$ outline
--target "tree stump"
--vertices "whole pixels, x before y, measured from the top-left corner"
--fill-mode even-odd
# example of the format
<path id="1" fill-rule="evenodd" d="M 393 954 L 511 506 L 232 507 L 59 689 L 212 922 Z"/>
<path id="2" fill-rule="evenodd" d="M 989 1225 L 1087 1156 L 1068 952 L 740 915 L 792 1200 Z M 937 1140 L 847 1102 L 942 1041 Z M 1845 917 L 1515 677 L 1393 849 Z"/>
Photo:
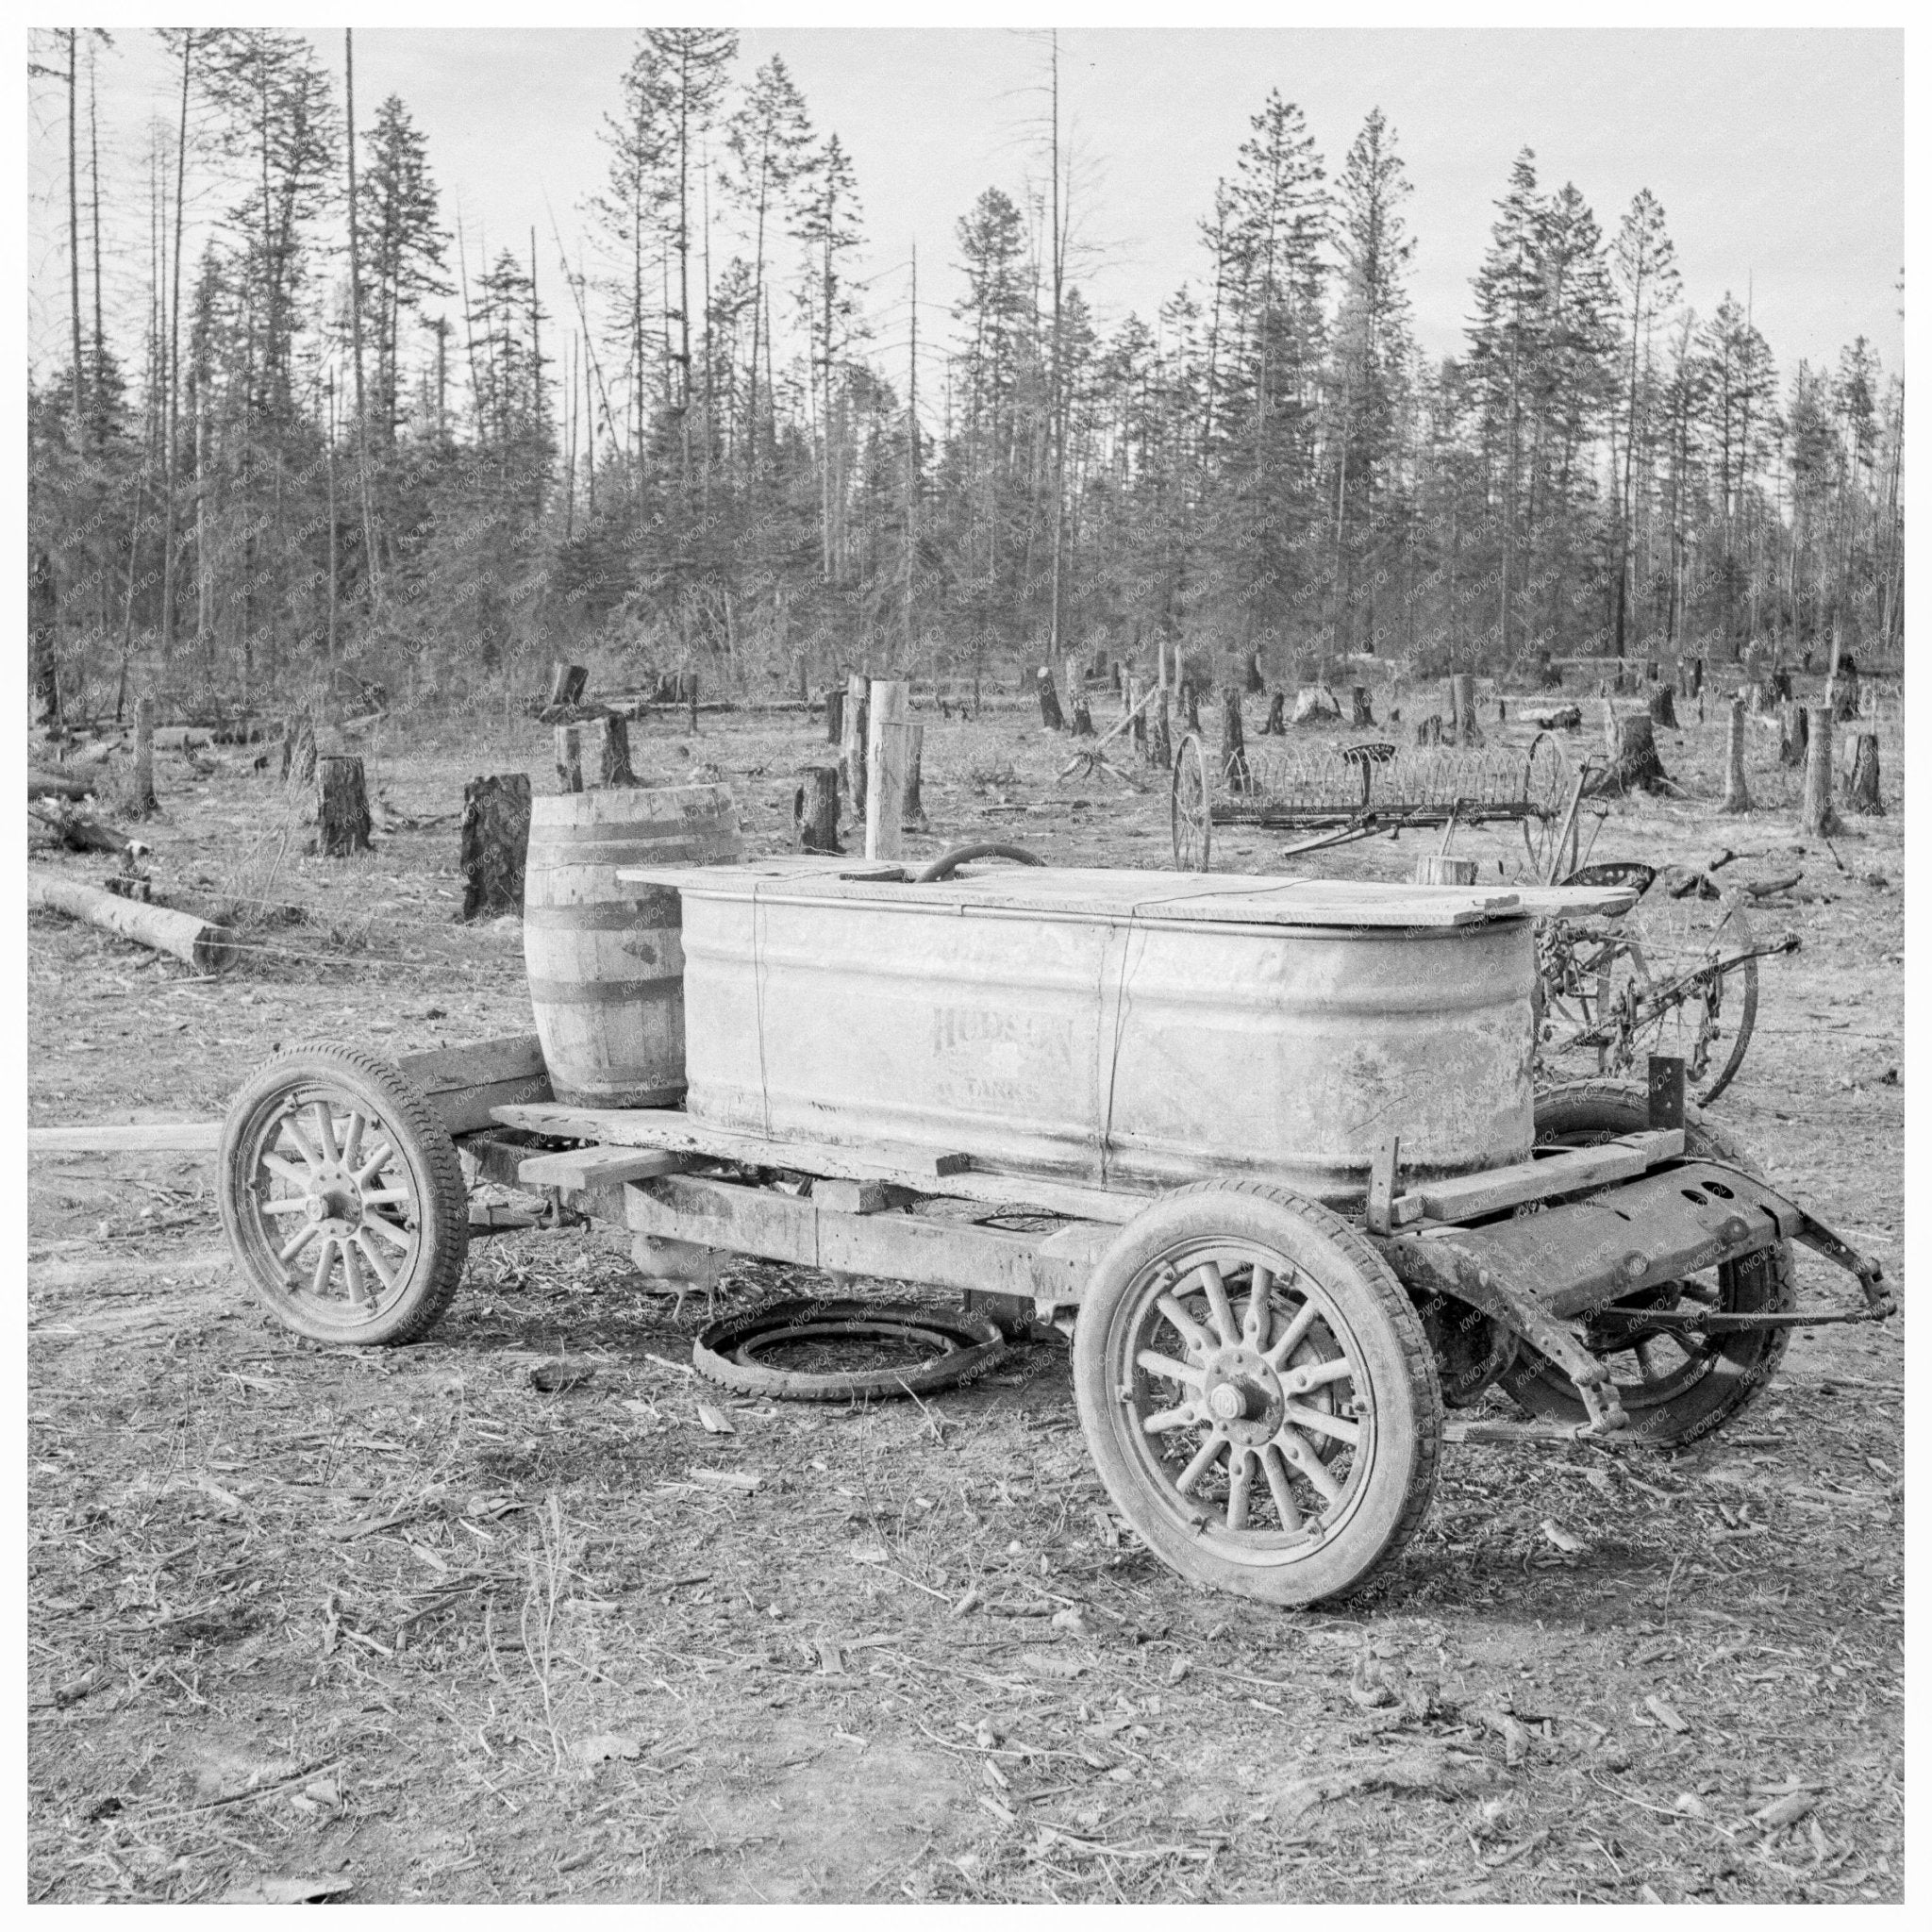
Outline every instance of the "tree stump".
<path id="1" fill-rule="evenodd" d="M 1287 736 L 1285 691 L 1277 691 L 1273 693 L 1260 735 Z"/>
<path id="2" fill-rule="evenodd" d="M 1478 860 L 1473 857 L 1436 854 L 1423 856 L 1418 858 L 1413 883 L 1425 886 L 1474 886 L 1477 881 Z"/>
<path id="3" fill-rule="evenodd" d="M 842 721 L 841 765 L 848 808 L 857 824 L 863 824 L 866 803 L 866 750 L 868 735 L 869 680 L 863 674 L 855 673 L 848 675 Z"/>
<path id="4" fill-rule="evenodd" d="M 1067 654 L 1064 658 L 1064 701 L 1070 709 L 1084 696 L 1086 687 L 1085 665 L 1076 654 Z"/>
<path id="5" fill-rule="evenodd" d="M 1828 837 L 1840 828 L 1833 799 L 1832 776 L 1833 718 L 1829 705 L 1809 707 L 1807 756 L 1801 824 L 1804 831 L 1814 836 Z"/>
<path id="6" fill-rule="evenodd" d="M 1432 714 L 1417 723 L 1415 740 L 1417 746 L 1426 746 L 1441 745 L 1443 736 L 1442 718 L 1438 714 Z"/>
<path id="7" fill-rule="evenodd" d="M 554 659 L 551 666 L 551 681 L 547 706 L 573 706 L 580 703 L 587 682 L 587 670 L 583 667 Z"/>
<path id="8" fill-rule="evenodd" d="M 317 754 L 313 720 L 306 711 L 290 718 L 285 726 L 283 744 L 282 775 L 285 783 L 293 788 L 306 791 L 315 781 Z"/>
<path id="9" fill-rule="evenodd" d="M 1450 725 L 1454 735 L 1453 741 L 1459 745 L 1479 745 L 1484 741 L 1475 711 L 1475 681 L 1473 675 L 1457 674 L 1449 679 Z"/>
<path id="10" fill-rule="evenodd" d="M 912 724 L 908 727 L 907 743 L 906 785 L 902 809 L 902 825 L 907 829 L 922 833 L 929 830 L 929 822 L 924 807 L 921 788 L 924 731 L 924 724 Z"/>
<path id="11" fill-rule="evenodd" d="M 1779 702 L 1790 702 L 1793 698 L 1790 669 L 1785 666 L 1775 666 L 1771 676 L 1771 691 Z"/>
<path id="12" fill-rule="evenodd" d="M 869 860 L 897 858 L 904 854 L 903 824 L 910 684 L 902 680 L 874 680 L 870 686 L 867 748 L 867 794 L 865 809 L 865 856 Z"/>
<path id="13" fill-rule="evenodd" d="M 1781 766 L 1790 769 L 1803 768 L 1807 759 L 1808 738 L 1808 713 L 1805 707 L 1793 702 L 1780 707 L 1779 717 L 1780 740 L 1778 758 Z"/>
<path id="14" fill-rule="evenodd" d="M 371 851 L 372 821 L 366 796 L 363 763 L 359 756 L 324 755 L 316 760 L 319 849 L 324 856 L 340 858 L 359 851 Z"/>
<path id="15" fill-rule="evenodd" d="M 1129 734 L 1133 746 L 1144 758 L 1147 745 L 1147 717 L 1143 703 L 1147 695 L 1146 686 L 1138 675 L 1128 675 L 1125 679 L 1124 702 L 1131 720 Z"/>
<path id="16" fill-rule="evenodd" d="M 555 761 L 561 791 L 566 793 L 579 793 L 585 790 L 584 768 L 584 726 L 573 724 L 554 726 Z"/>
<path id="17" fill-rule="evenodd" d="M 1248 654 L 1245 677 L 1245 690 L 1248 694 L 1259 694 L 1265 690 L 1265 684 L 1259 661 L 1258 652 L 1252 651 Z"/>
<path id="18" fill-rule="evenodd" d="M 1848 722 L 1856 719 L 1858 713 L 1859 681 L 1857 668 L 1849 655 L 1841 655 L 1828 686 L 1828 696 L 1834 722 Z"/>
<path id="19" fill-rule="evenodd" d="M 1658 682 L 1652 687 L 1647 699 L 1648 713 L 1654 726 L 1674 730 L 1679 728 L 1674 707 L 1674 694 L 1670 684 Z"/>
<path id="20" fill-rule="evenodd" d="M 840 776 L 837 765 L 820 764 L 807 767 L 794 797 L 794 826 L 799 847 L 803 852 L 835 854 L 843 851 L 838 840 Z M 843 692 L 833 693 L 842 701 Z"/>
<path id="21" fill-rule="evenodd" d="M 1656 751 L 1653 722 L 1647 712 L 1631 714 L 1618 720 L 1616 750 L 1607 767 L 1587 787 L 1587 795 L 1597 797 L 1641 790 L 1654 793 L 1669 781 Z"/>
<path id="22" fill-rule="evenodd" d="M 1880 796 L 1879 738 L 1875 732 L 1861 732 L 1857 735 L 1854 758 L 1844 781 L 1845 804 L 1850 812 L 1861 815 L 1883 815 L 1884 809 Z"/>
<path id="23" fill-rule="evenodd" d="M 464 894 L 459 919 L 466 923 L 481 917 L 508 913 L 521 914 L 524 908 L 525 874 L 531 817 L 531 781 L 526 774 L 482 776 L 466 783 L 459 832 L 459 861 L 464 878 Z"/>
<path id="24" fill-rule="evenodd" d="M 626 719 L 619 716 L 610 716 L 587 722 L 583 728 L 595 749 L 599 786 L 606 787 L 631 787 L 639 784 L 630 762 Z"/>
<path id="25" fill-rule="evenodd" d="M 1369 691 L 1365 686 L 1357 684 L 1351 687 L 1351 724 L 1353 727 L 1359 728 L 1373 727 L 1376 722 L 1373 714 Z"/>
<path id="26" fill-rule="evenodd" d="M 138 699 L 135 711 L 133 755 L 128 808 L 131 815 L 143 818 L 153 815 L 158 808 L 154 780 L 154 702 L 152 696 L 144 694 Z"/>
<path id="27" fill-rule="evenodd" d="M 687 736 L 694 736 L 698 733 L 699 694 L 699 679 L 695 669 L 681 674 L 688 707 Z"/>
<path id="28" fill-rule="evenodd" d="M 1201 689 L 1191 677 L 1183 680 L 1180 689 L 1181 702 L 1188 730 L 1196 733 L 1200 731 L 1199 707 Z"/>
<path id="29" fill-rule="evenodd" d="M 1699 654 L 1691 658 L 1691 680 L 1690 696 L 1702 698 L 1704 689 L 1705 670 L 1705 658 Z"/>
<path id="30" fill-rule="evenodd" d="M 842 725 L 845 692 L 842 687 L 827 687 L 824 692 L 825 721 L 825 737 L 828 743 L 837 745 L 842 742 Z"/>
<path id="31" fill-rule="evenodd" d="M 1065 730 L 1065 723 L 1050 665 L 1042 665 L 1038 668 L 1036 680 L 1042 727 L 1058 732 Z"/>
<path id="32" fill-rule="evenodd" d="M 1230 789 L 1238 793 L 1245 793 L 1255 789 L 1252 773 L 1245 755 L 1244 733 L 1241 710 L 1241 693 L 1231 683 L 1223 691 L 1222 722 L 1222 771 Z"/>
<path id="33" fill-rule="evenodd" d="M 1095 735 L 1090 706 L 1084 692 L 1074 696 L 1071 734 L 1075 737 L 1091 737 Z"/>
<path id="34" fill-rule="evenodd" d="M 1754 808 L 1746 780 L 1745 771 L 1746 707 L 1740 692 L 1731 700 L 1726 733 L 1725 774 L 1722 810 L 1726 813 L 1747 813 Z"/>

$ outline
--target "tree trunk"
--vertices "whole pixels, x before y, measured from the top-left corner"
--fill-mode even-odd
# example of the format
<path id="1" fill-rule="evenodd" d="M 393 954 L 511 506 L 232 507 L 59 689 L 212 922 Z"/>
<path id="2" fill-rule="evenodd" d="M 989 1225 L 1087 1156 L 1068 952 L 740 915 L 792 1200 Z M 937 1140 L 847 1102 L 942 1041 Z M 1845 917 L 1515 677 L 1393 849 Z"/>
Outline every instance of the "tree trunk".
<path id="1" fill-rule="evenodd" d="M 922 778 L 924 726 L 922 723 L 908 725 L 906 787 L 902 813 L 902 824 L 908 829 L 923 833 L 929 829 L 929 823 L 923 804 Z"/>
<path id="2" fill-rule="evenodd" d="M 1648 713 L 1635 713 L 1617 720 L 1618 740 L 1615 754 L 1609 764 L 1588 788 L 1588 795 L 1594 797 L 1624 793 L 1636 790 L 1657 791 L 1668 779 L 1657 754 L 1653 724 Z"/>
<path id="3" fill-rule="evenodd" d="M 78 812 L 62 801 L 51 800 L 44 809 L 35 809 L 30 804 L 27 815 L 56 832 L 64 847 L 78 851 L 98 850 L 125 859 L 132 841 L 109 826 Z"/>
<path id="4" fill-rule="evenodd" d="M 466 923 L 484 916 L 524 912 L 525 864 L 531 819 L 531 781 L 526 774 L 482 776 L 465 783 L 458 857 L 466 886 L 459 918 Z"/>
<path id="5" fill-rule="evenodd" d="M 1807 760 L 1808 735 L 1808 713 L 1805 707 L 1794 702 L 1781 706 L 1779 713 L 1780 741 L 1778 757 L 1780 765 L 1791 769 L 1803 768 Z"/>
<path id="6" fill-rule="evenodd" d="M 1674 730 L 1679 728 L 1674 708 L 1674 695 L 1671 685 L 1657 682 L 1648 695 L 1648 713 L 1654 726 Z"/>
<path id="7" fill-rule="evenodd" d="M 1854 759 L 1844 782 L 1845 800 L 1848 810 L 1860 815 L 1883 815 L 1884 809 L 1880 796 L 1879 740 L 1876 732 L 1860 732 L 1857 737 Z"/>
<path id="8" fill-rule="evenodd" d="M 849 674 L 842 717 L 841 761 L 848 808 L 857 824 L 863 826 L 866 805 L 869 681 L 862 674 Z"/>
<path id="9" fill-rule="evenodd" d="M 588 673 L 584 667 L 554 659 L 551 668 L 551 682 L 547 706 L 575 705 L 580 702 L 587 683 Z"/>
<path id="10" fill-rule="evenodd" d="M 1753 810 L 1753 802 L 1745 779 L 1745 744 L 1747 726 L 1746 708 L 1742 695 L 1733 696 L 1729 709 L 1726 738 L 1725 776 L 1722 810 L 1727 813 L 1745 813 Z"/>
<path id="11" fill-rule="evenodd" d="M 1809 708 L 1805 783 L 1801 824 L 1805 833 L 1827 838 L 1840 828 L 1832 795 L 1833 717 L 1828 704 Z"/>
<path id="12" fill-rule="evenodd" d="M 1038 668 L 1036 678 L 1042 727 L 1056 731 L 1065 730 L 1065 721 L 1055 686 L 1051 666 L 1042 665 Z"/>
<path id="13" fill-rule="evenodd" d="M 868 859 L 899 858 L 904 852 L 903 828 L 908 726 L 909 683 L 900 680 L 877 680 L 870 687 L 867 743 L 867 791 L 865 811 L 865 855 Z"/>
<path id="14" fill-rule="evenodd" d="M 579 724 L 558 724 L 554 729 L 555 761 L 561 791 L 566 793 L 579 793 L 585 790 L 583 749 L 583 726 Z"/>
<path id="15" fill-rule="evenodd" d="M 1245 754 L 1244 730 L 1241 710 L 1241 693 L 1230 683 L 1223 691 L 1222 772 L 1231 790 L 1238 792 L 1247 792 L 1253 789 L 1253 777 Z"/>
<path id="16" fill-rule="evenodd" d="M 320 852 L 325 856 L 338 858 L 371 850 L 372 821 L 366 796 L 362 758 L 357 756 L 328 755 L 317 758 L 317 799 Z"/>
<path id="17" fill-rule="evenodd" d="M 1357 728 L 1373 727 L 1376 722 L 1373 714 L 1368 688 L 1360 685 L 1351 686 L 1352 726 Z M 1278 697 L 1276 703 L 1278 708 L 1280 701 Z"/>
<path id="18" fill-rule="evenodd" d="M 843 850 L 838 840 L 840 776 L 837 765 L 816 764 L 804 769 L 803 781 L 794 793 L 794 830 L 801 852 L 837 854 Z M 843 692 L 835 692 L 830 694 L 842 702 Z"/>
<path id="19" fill-rule="evenodd" d="M 151 695 L 144 694 L 136 701 L 133 757 L 129 809 L 133 815 L 143 818 L 153 815 L 158 808 L 154 780 L 154 702 Z"/>

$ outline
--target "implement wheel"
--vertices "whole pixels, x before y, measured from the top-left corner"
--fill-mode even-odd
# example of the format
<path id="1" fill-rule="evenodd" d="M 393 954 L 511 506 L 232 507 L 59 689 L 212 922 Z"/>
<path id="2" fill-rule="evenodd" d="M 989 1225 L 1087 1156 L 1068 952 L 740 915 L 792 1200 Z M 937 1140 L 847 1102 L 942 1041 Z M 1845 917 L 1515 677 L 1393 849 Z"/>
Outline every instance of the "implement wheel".
<path id="1" fill-rule="evenodd" d="M 1785 1312 L 1795 1307 L 1795 1279 L 1789 1243 L 1780 1242 L 1681 1281 L 1660 1285 L 1593 1311 L 1586 1326 L 1593 1351 L 1612 1362 L 1614 1385 L 1630 1424 L 1624 1440 L 1663 1449 L 1690 1443 L 1718 1429 L 1739 1413 L 1772 1379 L 1787 1350 L 1790 1330 L 1781 1327 L 1699 1337 L 1643 1323 L 1643 1311 Z M 1592 1146 L 1648 1127 L 1648 1102 L 1642 1090 L 1608 1081 L 1586 1081 L 1540 1092 L 1535 1101 L 1536 1147 L 1540 1152 Z M 1572 1379 L 1525 1344 L 1500 1384 L 1518 1404 L 1534 1415 L 1574 1425 L 1588 1421 L 1590 1415 Z M 1729 1163 L 1756 1175 L 1758 1168 L 1727 1134 L 1686 1108 L 1685 1154 Z"/>
<path id="2" fill-rule="evenodd" d="M 1106 1486 L 1125 1521 L 1162 1561 L 1188 1578 L 1283 1606 L 1303 1605 L 1354 1591 L 1398 1554 L 1427 1513 L 1440 1455 L 1442 1405 L 1430 1348 L 1409 1299 L 1375 1251 L 1340 1217 L 1288 1191 L 1252 1184 L 1203 1184 L 1173 1192 L 1130 1222 L 1096 1267 L 1074 1325 L 1074 1387 L 1086 1439 Z"/>
<path id="3" fill-rule="evenodd" d="M 1207 873 L 1211 867 L 1211 797 L 1206 754 L 1200 737 L 1190 731 L 1176 746 L 1171 778 L 1171 831 L 1175 870 Z"/>
<path id="4" fill-rule="evenodd" d="M 247 1082 L 227 1110 L 220 1157 L 220 1209 L 236 1263 L 270 1308 L 288 1327 L 320 1341 L 393 1345 L 419 1338 L 441 1315 L 459 1282 L 468 1243 L 466 1193 L 455 1147 L 440 1119 L 397 1068 L 374 1055 L 331 1045 L 301 1045 L 279 1054 Z"/>

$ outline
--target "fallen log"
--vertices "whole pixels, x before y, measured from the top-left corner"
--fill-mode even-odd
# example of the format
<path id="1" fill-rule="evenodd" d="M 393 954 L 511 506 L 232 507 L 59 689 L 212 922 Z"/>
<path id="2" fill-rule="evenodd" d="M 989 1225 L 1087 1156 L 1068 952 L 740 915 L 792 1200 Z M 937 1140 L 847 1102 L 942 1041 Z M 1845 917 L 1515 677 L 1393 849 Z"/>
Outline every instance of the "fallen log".
<path id="1" fill-rule="evenodd" d="M 218 971 L 234 958 L 234 936 L 229 930 L 184 913 L 124 898 L 81 882 L 54 877 L 38 877 L 28 874 L 28 908 L 58 912 L 140 944 L 174 955 L 205 974 Z"/>
<path id="2" fill-rule="evenodd" d="M 146 851 L 145 846 L 98 821 L 76 812 L 57 800 L 51 809 L 36 810 L 29 807 L 28 816 L 54 831 L 68 849 L 78 851 L 102 851 L 118 858 L 131 851 Z"/>
<path id="3" fill-rule="evenodd" d="M 69 801 L 76 801 L 92 795 L 95 788 L 90 781 L 29 770 L 27 775 L 27 798 L 29 802 L 49 797 Z"/>
<path id="4" fill-rule="evenodd" d="M 224 1122 L 217 1120 L 189 1123 L 117 1123 L 28 1129 L 28 1154 L 203 1152 L 213 1153 L 220 1148 Z"/>

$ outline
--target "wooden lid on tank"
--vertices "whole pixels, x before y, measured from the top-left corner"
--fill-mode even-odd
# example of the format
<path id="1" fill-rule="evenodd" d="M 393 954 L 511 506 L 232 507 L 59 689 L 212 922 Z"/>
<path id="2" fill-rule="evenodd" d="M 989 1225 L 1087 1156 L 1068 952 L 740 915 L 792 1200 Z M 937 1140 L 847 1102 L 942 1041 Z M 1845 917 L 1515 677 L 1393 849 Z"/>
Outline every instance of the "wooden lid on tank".
<path id="1" fill-rule="evenodd" d="M 620 868 L 617 877 L 625 883 L 675 886 L 689 898 L 824 905 L 842 903 L 906 910 L 1032 914 L 1040 917 L 1317 928 L 1450 928 L 1524 917 L 1607 915 L 1627 910 L 1638 896 L 1631 888 L 1439 887 L 1408 883 L 1097 868 L 1023 867 L 998 862 L 974 862 L 941 882 L 914 883 L 915 866 L 842 858 L 790 856 L 725 866 Z"/>

